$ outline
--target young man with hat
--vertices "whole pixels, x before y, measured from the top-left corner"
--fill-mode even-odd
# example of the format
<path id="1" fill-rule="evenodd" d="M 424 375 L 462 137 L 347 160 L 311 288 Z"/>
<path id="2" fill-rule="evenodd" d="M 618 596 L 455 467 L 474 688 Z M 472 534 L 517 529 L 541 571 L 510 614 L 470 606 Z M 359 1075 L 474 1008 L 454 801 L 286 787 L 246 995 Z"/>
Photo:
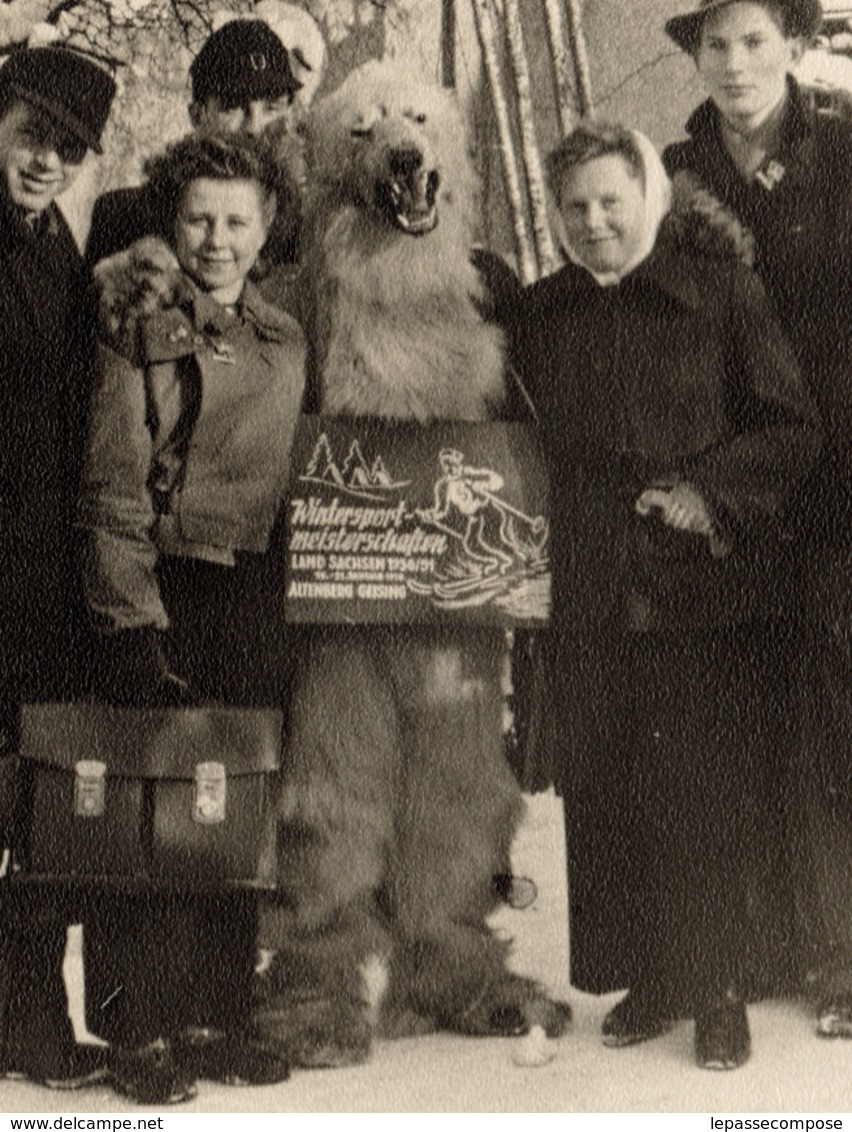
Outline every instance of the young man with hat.
<path id="1" fill-rule="evenodd" d="M 78 619 L 73 531 L 94 338 L 88 303 L 89 275 L 55 198 L 72 184 L 89 149 L 101 153 L 100 139 L 116 88 L 111 75 L 89 58 L 62 46 L 17 50 L 0 68 L 0 463 L 0 560 L 4 565 L 0 601 L 0 752 L 10 757 L 14 752 L 21 704 L 74 696 L 81 667 L 82 614 Z M 35 895 L 23 888 L 13 907 L 3 908 L 3 960 L 0 982 L 0 1004 L 5 1005 L 5 1044 L 0 1049 L 0 1069 L 49 1084 L 77 1086 L 103 1070 L 92 1050 L 76 1046 L 67 1010 L 62 971 L 70 909 L 52 894 Z"/>
<path id="2" fill-rule="evenodd" d="M 767 955 L 776 975 L 795 956 L 812 970 L 820 1035 L 852 1037 L 852 548 L 852 125 L 842 118 L 816 112 L 794 77 L 797 64 L 823 22 L 820 0 L 703 0 L 692 10 L 668 20 L 665 32 L 692 58 L 709 97 L 686 122 L 687 139 L 668 146 L 662 158 L 670 176 L 687 175 L 722 201 L 754 238 L 756 269 L 787 335 L 821 417 L 824 442 L 817 467 L 802 489 L 788 522 L 789 584 L 776 594 L 778 611 L 762 674 L 767 719 L 774 718 L 775 736 L 752 736 L 752 755 L 766 760 L 766 803 L 762 817 L 763 859 L 753 878 L 756 893 L 778 886 L 775 912 L 764 906 L 756 937 L 776 937 L 775 956 Z M 795 913 L 804 911 L 804 948 L 791 946 Z M 785 975 L 795 983 L 795 965 Z"/>
<path id="3" fill-rule="evenodd" d="M 294 101 L 303 84 L 293 74 L 286 47 L 264 21 L 250 18 L 232 20 L 211 34 L 190 67 L 192 98 L 188 113 L 195 131 L 216 136 L 239 134 L 257 137 L 272 126 L 285 132 L 293 125 Z M 122 250 L 146 235 L 159 234 L 160 220 L 150 194 L 144 187 L 114 190 L 101 196 L 95 203 L 86 251 L 87 262 L 93 264 Z M 278 200 L 279 224 L 274 227 L 267 245 L 267 256 L 276 263 L 295 260 L 294 233 L 283 221 L 292 221 L 294 202 Z"/>

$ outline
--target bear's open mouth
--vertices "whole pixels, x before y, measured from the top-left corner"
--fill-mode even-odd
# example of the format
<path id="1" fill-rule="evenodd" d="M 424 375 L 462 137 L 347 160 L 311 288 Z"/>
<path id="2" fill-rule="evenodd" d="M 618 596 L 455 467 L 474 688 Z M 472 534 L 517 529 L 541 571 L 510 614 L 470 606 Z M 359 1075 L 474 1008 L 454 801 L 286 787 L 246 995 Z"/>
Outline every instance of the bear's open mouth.
<path id="1" fill-rule="evenodd" d="M 390 177 L 376 185 L 376 205 L 392 225 L 409 235 L 421 235 L 432 231 L 438 223 L 438 213 L 436 200 L 439 176 L 436 170 L 425 171 L 422 167 L 406 171 L 407 175 Z"/>

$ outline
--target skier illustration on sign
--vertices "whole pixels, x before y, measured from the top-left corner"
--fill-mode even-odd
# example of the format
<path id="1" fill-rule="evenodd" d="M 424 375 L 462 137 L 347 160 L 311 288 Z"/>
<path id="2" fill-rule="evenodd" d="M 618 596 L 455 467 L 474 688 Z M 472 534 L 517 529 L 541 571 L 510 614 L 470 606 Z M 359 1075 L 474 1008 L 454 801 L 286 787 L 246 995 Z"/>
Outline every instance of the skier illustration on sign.
<path id="1" fill-rule="evenodd" d="M 445 600 L 462 599 L 463 604 L 483 602 L 508 586 L 510 578 L 535 572 L 545 565 L 548 525 L 542 516 L 532 517 L 511 506 L 498 496 L 504 485 L 504 478 L 496 470 L 465 464 L 463 452 L 447 448 L 439 452 L 440 479 L 435 483 L 433 508 L 417 510 L 417 517 L 449 534 L 454 541 L 428 587 L 435 597 Z"/>

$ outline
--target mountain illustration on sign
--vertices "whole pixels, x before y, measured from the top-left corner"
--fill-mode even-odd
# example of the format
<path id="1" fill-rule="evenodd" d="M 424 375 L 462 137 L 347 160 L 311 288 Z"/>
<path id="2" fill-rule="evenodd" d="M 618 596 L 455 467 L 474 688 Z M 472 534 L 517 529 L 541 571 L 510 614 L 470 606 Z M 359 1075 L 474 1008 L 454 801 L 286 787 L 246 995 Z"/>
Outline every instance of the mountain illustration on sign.
<path id="1" fill-rule="evenodd" d="M 370 498 L 380 498 L 382 493 L 402 488 L 410 484 L 411 480 L 394 480 L 381 456 L 377 456 L 370 465 L 365 457 L 358 438 L 353 439 L 342 465 L 338 467 L 327 433 L 322 433 L 317 440 L 307 467 L 300 479 L 332 484 L 352 494 L 366 496 Z"/>

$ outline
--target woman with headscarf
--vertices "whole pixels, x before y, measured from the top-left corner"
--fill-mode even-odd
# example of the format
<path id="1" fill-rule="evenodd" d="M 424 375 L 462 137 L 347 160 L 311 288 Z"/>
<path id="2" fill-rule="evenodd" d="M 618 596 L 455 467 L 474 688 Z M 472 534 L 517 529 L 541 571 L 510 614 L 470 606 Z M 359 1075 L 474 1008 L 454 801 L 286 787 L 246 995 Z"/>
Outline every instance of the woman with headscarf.
<path id="1" fill-rule="evenodd" d="M 795 832 L 786 864 L 780 851 L 767 853 L 770 869 L 785 885 L 791 868 L 797 879 L 795 902 L 803 916 L 804 958 L 813 967 L 819 1034 L 852 1037 L 852 793 L 849 786 L 852 745 L 852 305 L 852 123 L 836 115 L 816 113 L 790 73 L 823 20 L 819 0 L 703 0 L 696 10 L 667 21 L 666 32 L 693 60 L 709 95 L 687 121 L 688 140 L 667 147 L 663 160 L 675 179 L 690 176 L 722 201 L 748 229 L 755 243 L 755 266 L 799 362 L 804 379 L 820 413 L 825 438 L 819 462 L 796 499 L 786 600 L 768 659 L 765 680 L 767 708 L 778 708 L 782 726 L 788 726 L 792 697 L 777 689 L 791 688 L 801 694 L 800 744 L 790 760 L 795 789 L 787 790 L 784 774 L 770 782 L 764 809 L 776 814 L 775 844 L 783 849 L 787 822 Z M 780 910 L 765 917 L 764 935 L 781 934 L 774 925 L 791 921 L 791 895 L 784 891 L 774 899 Z"/>
<path id="2" fill-rule="evenodd" d="M 670 216 L 670 184 L 648 139 L 619 127 L 590 124 L 579 126 L 551 155 L 549 170 L 568 265 L 525 291 L 517 326 L 516 361 L 537 408 L 552 481 L 554 608 L 550 655 L 553 709 L 564 720 L 557 782 L 565 797 L 569 882 L 572 983 L 597 994 L 628 987 L 630 992 L 604 1019 L 604 1044 L 621 1047 L 662 1033 L 680 1014 L 696 1018 L 695 1054 L 701 1067 L 734 1068 L 747 1059 L 751 1039 L 739 986 L 740 944 L 748 923 L 741 881 L 747 851 L 750 791 L 749 736 L 741 731 L 752 687 L 753 635 L 770 575 L 775 515 L 812 461 L 819 440 L 794 360 L 758 284 L 726 241 L 703 233 L 692 217 Z"/>

